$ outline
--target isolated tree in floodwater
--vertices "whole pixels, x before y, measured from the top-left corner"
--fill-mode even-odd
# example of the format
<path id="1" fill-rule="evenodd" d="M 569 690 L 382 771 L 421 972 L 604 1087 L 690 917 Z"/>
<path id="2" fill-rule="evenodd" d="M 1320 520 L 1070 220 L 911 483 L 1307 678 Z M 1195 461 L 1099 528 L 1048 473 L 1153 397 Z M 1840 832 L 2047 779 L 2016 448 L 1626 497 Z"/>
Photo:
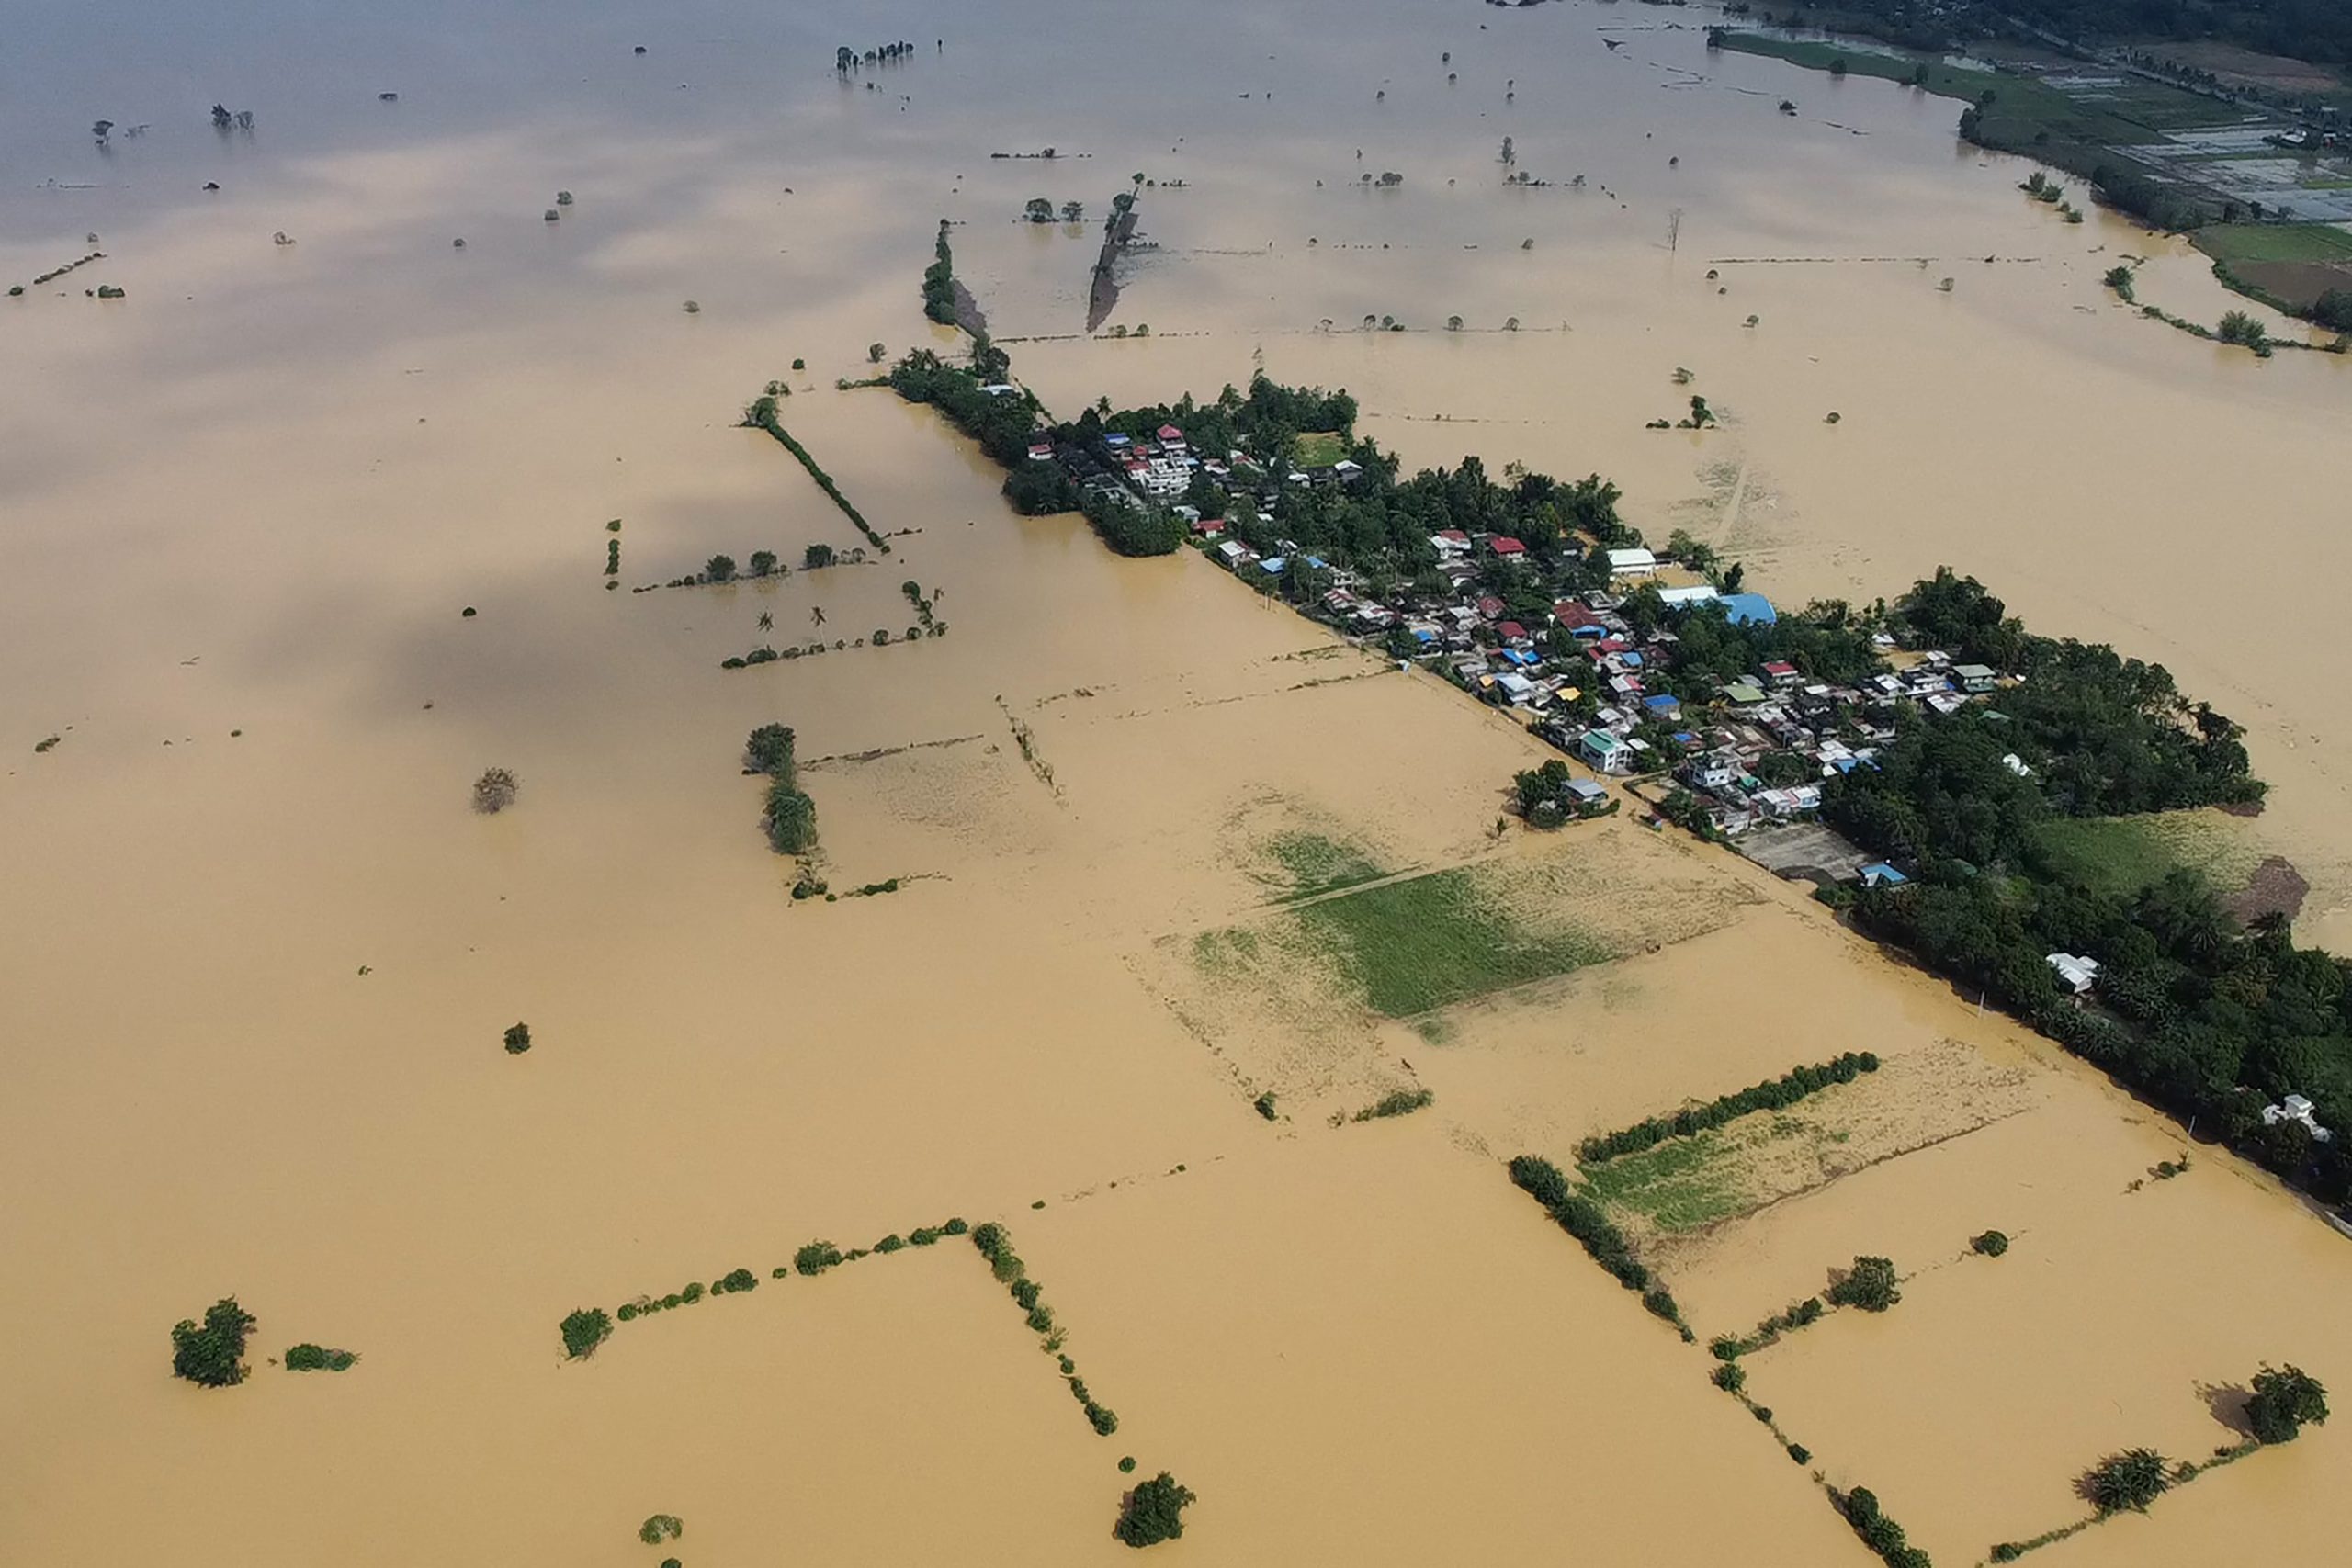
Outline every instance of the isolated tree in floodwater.
<path id="1" fill-rule="evenodd" d="M 2324 1387 L 2319 1381 L 2292 1365 L 2275 1370 L 2267 1365 L 2252 1379 L 2254 1393 L 2245 1412 L 2256 1438 L 2267 1444 L 2293 1440 L 2304 1424 L 2324 1425 L 2329 1414 Z"/>
<path id="2" fill-rule="evenodd" d="M 1069 200 L 1063 203 L 1060 210 L 1062 219 L 1067 222 L 1075 223 L 1081 221 L 1084 216 L 1084 203 L 1075 200 Z"/>

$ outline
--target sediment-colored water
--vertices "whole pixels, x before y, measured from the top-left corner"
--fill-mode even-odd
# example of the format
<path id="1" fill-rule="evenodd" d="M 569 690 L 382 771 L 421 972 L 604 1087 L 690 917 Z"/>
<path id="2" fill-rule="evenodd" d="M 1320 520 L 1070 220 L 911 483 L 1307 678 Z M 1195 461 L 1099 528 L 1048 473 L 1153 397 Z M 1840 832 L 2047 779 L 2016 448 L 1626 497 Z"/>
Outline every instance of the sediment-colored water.
<path id="1" fill-rule="evenodd" d="M 1154 12 L 1065 7 L 537 12 L 434 5 L 392 16 L 47 14 L 21 18 L 0 96 L 0 272 L 25 280 L 99 245 L 106 258 L 0 307 L 0 1320 L 12 1324 L 0 1531 L 26 1562 L 642 1563 L 641 1517 L 680 1514 L 686 1562 L 1108 1561 L 1124 1452 L 1201 1492 L 1180 1553 L 1205 1562 L 1822 1562 L 1858 1551 L 1818 1493 L 1676 1340 L 1507 1186 L 1497 1162 L 1843 1051 L 1967 1048 L 2033 1075 L 2038 1109 L 1733 1224 L 1673 1279 L 1702 1335 L 1750 1321 L 1859 1248 L 1922 1256 L 2021 1207 L 2012 1256 L 1933 1273 L 1884 1321 L 1840 1316 L 1758 1359 L 1756 1380 L 1840 1484 L 1868 1478 L 1941 1558 L 2064 1520 L 2068 1467 L 2141 1436 L 2192 1452 L 2212 1421 L 2187 1387 L 2291 1359 L 2352 1390 L 2325 1315 L 2352 1254 L 2286 1199 L 2211 1156 L 2182 1181 L 2117 1196 L 2169 1131 L 1740 864 L 1619 821 L 1536 846 L 1490 838 L 1503 784 L 1538 748 L 1433 680 L 1384 670 L 1193 558 L 1117 561 L 1077 521 L 1013 519 L 991 468 L 922 411 L 832 387 L 886 347 L 938 342 L 914 288 L 938 218 L 1001 337 L 1076 333 L 1101 217 L 1135 170 L 1156 178 L 1116 318 L 1149 339 L 1014 343 L 1016 370 L 1057 410 L 1275 377 L 1347 385 L 1408 464 L 1482 457 L 1617 478 L 1643 527 L 1710 532 L 1780 599 L 1891 594 L 1941 560 L 1986 578 L 2039 627 L 2116 640 L 2243 719 L 2275 801 L 2259 829 L 2313 880 L 2303 933 L 2341 942 L 2352 859 L 2325 739 L 2350 719 L 2326 653 L 2347 367 L 2317 355 L 2256 362 L 2127 316 L 2098 286 L 2114 252 L 2154 253 L 2140 293 L 2194 317 L 2227 308 L 2193 254 L 2101 218 L 2066 229 L 1951 136 L 1953 105 L 1702 51 L 1696 10 L 1332 6 Z M 1577 859 L 1626 888 L 1600 929 L 1632 933 L 1659 888 L 1715 910 L 1674 943 L 1411 1023 L 1346 1012 L 1313 1039 L 1241 1005 L 1201 1029 L 1159 984 L 1167 941 L 1267 919 L 1258 820 L 1329 829 L 1401 873 L 1501 855 Z M 2048 1561 L 2224 1562 L 2233 1540 L 2340 1540 L 2344 1423 L 2055 1549 Z M 1009 1219 L 1120 1433 L 1097 1438 L 967 1246 L 873 1258 L 815 1280 L 765 1280 L 807 1239 L 856 1245 L 952 1213 Z M 792 384 L 783 420 L 895 545 L 890 558 L 759 583 L 630 593 L 728 554 L 865 543 L 777 444 L 732 422 L 769 378 Z M 763 721 L 795 726 L 834 888 L 902 877 L 899 893 L 796 906 L 738 749 Z M 167 1379 L 168 1325 L 232 1291 L 261 1319 L 245 1387 L 206 1393 Z M 763 1288 L 627 1326 L 588 1363 L 561 1363 L 558 1318 L 742 1266 Z M 945 637 L 722 672 L 759 643 L 904 628 L 906 579 L 934 593 Z M 1407 1121 L 1330 1129 L 1323 1117 L 1408 1078 L 1439 1100 Z M 896 29 L 913 59 L 837 84 L 832 48 Z M 353 1371 L 293 1378 L 263 1359 L 302 1339 L 359 1350 Z M 1688 366 L 1727 428 L 1655 434 Z M 476 817 L 466 789 L 492 762 L 523 778 L 511 812 Z M 1089 204 L 1080 229 L 1014 221 L 1035 195 Z M 1585 188 L 1505 189 L 1503 134 L 1526 170 Z M 2098 1302 L 2132 1306 L 2120 1351 L 2099 1349 Z M 209 129 L 212 101 L 255 112 L 251 136 Z"/>

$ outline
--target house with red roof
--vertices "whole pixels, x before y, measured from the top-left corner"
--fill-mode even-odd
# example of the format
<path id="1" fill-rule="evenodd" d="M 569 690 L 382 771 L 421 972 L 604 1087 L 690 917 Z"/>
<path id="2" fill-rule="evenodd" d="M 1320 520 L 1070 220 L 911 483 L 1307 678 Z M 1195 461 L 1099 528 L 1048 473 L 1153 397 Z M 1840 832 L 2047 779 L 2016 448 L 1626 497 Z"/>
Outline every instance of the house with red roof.
<path id="1" fill-rule="evenodd" d="M 1522 542 L 1511 536 L 1498 536 L 1489 539 L 1489 548 L 1496 557 L 1508 558 L 1520 558 L 1525 555 L 1526 547 Z"/>

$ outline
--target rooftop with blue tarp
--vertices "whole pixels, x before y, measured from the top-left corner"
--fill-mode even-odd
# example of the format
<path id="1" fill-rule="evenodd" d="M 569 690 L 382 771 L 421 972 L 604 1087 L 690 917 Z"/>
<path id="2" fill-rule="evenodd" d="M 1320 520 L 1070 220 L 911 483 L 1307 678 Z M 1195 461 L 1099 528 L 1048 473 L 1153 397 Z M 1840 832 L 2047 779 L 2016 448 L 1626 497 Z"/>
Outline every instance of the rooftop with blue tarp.
<path id="1" fill-rule="evenodd" d="M 1777 622 L 1777 611 L 1766 596 L 1753 592 L 1739 592 L 1722 595 L 1714 602 L 1723 607 L 1727 620 L 1736 625 L 1754 624 L 1771 625 Z"/>

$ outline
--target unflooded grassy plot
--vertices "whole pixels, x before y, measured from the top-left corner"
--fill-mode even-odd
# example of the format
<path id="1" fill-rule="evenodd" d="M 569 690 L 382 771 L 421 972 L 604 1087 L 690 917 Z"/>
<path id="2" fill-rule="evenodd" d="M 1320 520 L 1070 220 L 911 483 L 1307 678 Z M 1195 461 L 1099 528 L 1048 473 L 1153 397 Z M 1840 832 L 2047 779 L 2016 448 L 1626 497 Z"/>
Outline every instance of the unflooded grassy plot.
<path id="1" fill-rule="evenodd" d="M 1781 1111 L 1759 1110 L 1693 1136 L 1669 1139 L 1651 1149 L 1577 1168 L 1587 1189 L 1629 1234 L 1646 1241 L 1645 1258 L 1672 1278 L 1686 1249 L 1703 1247 L 1706 1228 L 1837 1181 L 1842 1177 L 2017 1113 L 2033 1102 L 2036 1090 L 2025 1071 L 1990 1062 L 1966 1044 L 1946 1039 L 1901 1055 L 1848 1084 L 1835 1085 Z"/>
<path id="2" fill-rule="evenodd" d="M 1307 798 L 1271 789 L 1258 797 L 1236 803 L 1218 832 L 1219 848 L 1272 902 L 1286 902 L 1324 896 L 1406 870 L 1362 828 Z M 1313 663 L 1333 654 L 1345 658 L 1350 650 L 1335 647 L 1305 649 L 1286 659 Z"/>
<path id="3" fill-rule="evenodd" d="M 1294 462 L 1304 468 L 1328 467 L 1346 457 L 1349 447 L 1338 434 L 1326 432 L 1302 434 L 1298 436 L 1293 447 L 1292 457 Z"/>
<path id="4" fill-rule="evenodd" d="M 1927 92 L 1973 104 L 1987 92 L 1993 95 L 1986 118 L 2028 138 L 2043 130 L 2054 139 L 2126 144 L 2156 141 L 2164 130 L 2236 121 L 2245 118 L 2195 95 L 2154 84 L 2136 84 L 2098 95 L 2070 94 L 2030 75 L 2004 74 L 1950 65 L 1932 56 L 1806 40 L 1794 40 L 1736 33 L 1724 38 L 1723 48 L 1781 60 L 1809 70 L 1827 73 L 1841 61 L 1847 74 L 1909 84 L 1920 71 Z"/>
<path id="5" fill-rule="evenodd" d="M 2242 886 L 2264 859 L 2250 824 L 2220 812 L 2199 810 L 2133 817 L 2060 819 L 2045 824 L 2037 834 L 2040 846 L 2065 874 L 2102 892 L 2128 894 L 2157 883 L 2176 869 L 2197 872 L 2220 894 Z"/>
<path id="6" fill-rule="evenodd" d="M 1567 919 L 1521 922 L 1504 908 L 1506 874 L 1481 867 L 1457 867 L 1314 903 L 1300 909 L 1298 919 L 1306 939 L 1329 957 L 1373 1010 L 1391 1018 L 1408 1017 L 1504 988 L 1563 973 L 1617 956 L 1606 940 Z"/>
<path id="7" fill-rule="evenodd" d="M 1717 928 L 1757 895 L 1731 874 L 1649 839 L 1609 829 L 1566 840 L 1510 846 L 1493 857 L 1316 898 L 1230 925 L 1161 940 L 1136 958 L 1136 970 L 1193 1032 L 1255 1082 L 1287 1093 L 1345 1089 L 1345 1110 L 1396 1083 L 1381 1032 L 1383 1021 L 1409 1021 L 1408 1038 L 1435 1044 L 1452 1036 L 1446 1010 L 1502 998 Z M 1348 866 L 1347 857 L 1290 846 L 1302 869 Z"/>
<path id="8" fill-rule="evenodd" d="M 1635 1215 L 1660 1232 L 1683 1232 L 1734 1214 L 1748 1206 L 1736 1165 L 1740 1146 L 1760 1133 L 1768 1137 L 1780 1135 L 1778 1127 L 1750 1131 L 1712 1131 L 1598 1165 L 1578 1168 L 1586 1191 L 1617 1215 Z"/>
<path id="9" fill-rule="evenodd" d="M 1840 1487 L 1865 1483 L 1937 1562 L 1980 1563 L 1997 1542 L 2027 1540 L 2087 1514 L 2074 1484 L 2092 1463 L 2126 1447 L 2151 1446 L 2174 1461 L 2202 1460 L 2245 1435 L 2233 1426 L 2249 1379 L 2263 1362 L 2295 1362 L 2334 1387 L 2352 1387 L 2352 1357 L 2339 1330 L 2340 1303 L 2352 1285 L 2352 1246 L 2220 1155 L 2196 1150 L 2185 1175 L 2158 1181 L 2150 1170 L 2183 1152 L 2178 1137 L 2098 1083 L 2070 1072 L 2052 1072 L 2048 1100 L 2032 1112 L 1865 1171 L 1715 1232 L 1672 1269 L 1672 1286 L 1702 1336 L 1739 1332 L 1823 1286 L 1858 1253 L 1890 1257 L 1901 1277 L 1902 1301 L 1883 1314 L 1845 1310 L 1745 1359 L 1748 1390 Z M 2157 1503 L 2149 1517 L 2102 1524 L 2030 1561 L 2196 1563 L 2246 1560 L 2188 1551 L 2167 1534 L 2167 1519 L 2211 1506 L 2215 1488 L 2247 1488 L 2282 1502 L 2263 1513 L 2265 1552 L 2330 1554 L 2352 1526 L 2352 1500 L 2312 1478 L 2352 1467 L 2352 1429 L 2339 1423 L 2277 1451 L 2258 1452 Z M 1975 1256 L 1967 1238 L 1996 1227 L 2010 1238 L 2002 1257 Z"/>
<path id="10" fill-rule="evenodd" d="M 2216 224 L 2199 229 L 2191 236 L 2192 243 L 2208 255 L 2222 261 L 2333 262 L 2352 265 L 2352 231 L 2332 224 Z"/>
<path id="11" fill-rule="evenodd" d="M 1312 832 L 1289 832 L 1278 836 L 1265 845 L 1267 854 L 1280 868 L 1287 886 L 1280 896 L 1289 900 L 1332 893 L 1387 875 L 1386 870 L 1355 844 Z"/>

